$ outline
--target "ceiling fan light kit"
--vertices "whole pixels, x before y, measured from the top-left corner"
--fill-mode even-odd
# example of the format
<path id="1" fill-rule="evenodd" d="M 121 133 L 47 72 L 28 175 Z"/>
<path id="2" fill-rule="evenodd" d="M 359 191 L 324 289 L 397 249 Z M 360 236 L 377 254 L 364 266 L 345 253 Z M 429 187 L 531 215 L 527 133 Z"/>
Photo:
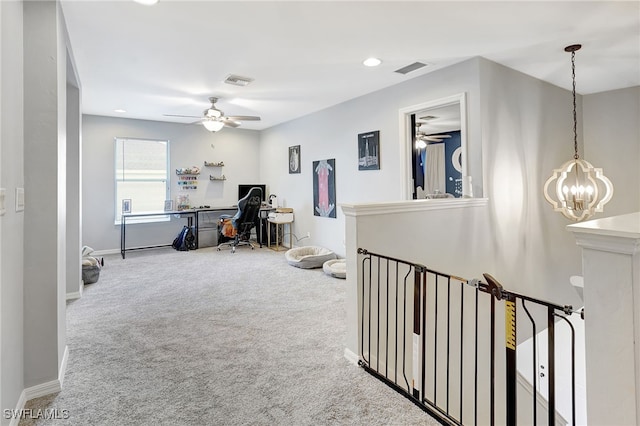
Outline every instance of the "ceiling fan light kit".
<path id="1" fill-rule="evenodd" d="M 571 53 L 572 73 L 574 151 L 574 157 L 553 171 L 553 175 L 546 180 L 544 187 L 544 197 L 553 206 L 554 210 L 562 213 L 566 218 L 576 221 L 586 220 L 597 212 L 602 212 L 604 205 L 610 201 L 613 195 L 613 186 L 611 182 L 603 173 L 602 168 L 597 168 L 579 157 L 577 139 L 576 89 L 575 74 L 575 52 L 581 48 L 580 44 L 567 46 L 564 50 Z"/>
<path id="2" fill-rule="evenodd" d="M 220 130 L 224 127 L 224 123 L 220 121 L 219 121 L 214 118 L 215 119 L 206 119 L 202 121 L 203 126 L 209 131 L 212 132 L 216 132 Z"/>

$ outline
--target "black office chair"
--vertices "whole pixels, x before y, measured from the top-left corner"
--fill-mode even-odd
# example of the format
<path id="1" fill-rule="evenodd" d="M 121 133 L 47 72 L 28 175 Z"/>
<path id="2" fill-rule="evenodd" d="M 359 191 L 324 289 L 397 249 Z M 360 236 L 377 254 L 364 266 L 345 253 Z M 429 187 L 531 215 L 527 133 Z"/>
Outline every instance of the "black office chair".
<path id="1" fill-rule="evenodd" d="M 229 237 L 232 240 L 218 244 L 217 250 L 220 251 L 222 246 L 230 246 L 233 254 L 237 246 L 244 245 L 248 245 L 254 250 L 254 245 L 250 242 L 251 230 L 257 223 L 262 200 L 262 190 L 258 187 L 252 187 L 244 198 L 238 201 L 238 212 L 233 216 L 225 215 L 221 215 L 219 223 L 218 234 L 219 238 Z"/>

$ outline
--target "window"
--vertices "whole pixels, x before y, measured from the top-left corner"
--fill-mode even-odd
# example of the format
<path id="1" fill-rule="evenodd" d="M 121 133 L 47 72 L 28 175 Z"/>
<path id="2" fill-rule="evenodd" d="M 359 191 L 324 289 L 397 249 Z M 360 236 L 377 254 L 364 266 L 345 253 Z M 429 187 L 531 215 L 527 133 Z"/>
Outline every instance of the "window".
<path id="1" fill-rule="evenodd" d="M 123 200 L 128 200 L 127 204 L 131 213 L 163 212 L 164 208 L 164 201 L 170 199 L 169 164 L 169 141 L 157 140 L 135 139 L 115 138 L 115 181 L 116 185 L 115 202 L 115 223 L 120 224 Z M 145 218 L 146 221 L 168 220 L 167 216 L 155 218 Z"/>

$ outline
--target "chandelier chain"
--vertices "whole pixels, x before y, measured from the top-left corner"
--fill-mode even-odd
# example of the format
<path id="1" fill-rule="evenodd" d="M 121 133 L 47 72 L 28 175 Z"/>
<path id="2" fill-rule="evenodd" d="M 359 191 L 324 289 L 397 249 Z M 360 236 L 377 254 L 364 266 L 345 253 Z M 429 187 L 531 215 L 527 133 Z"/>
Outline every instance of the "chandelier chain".
<path id="1" fill-rule="evenodd" d="M 574 159 L 579 159 L 578 149 L 577 134 L 577 128 L 576 95 L 576 90 L 575 67 L 575 51 L 571 51 L 572 73 L 572 84 L 573 106 L 573 122 L 574 144 Z"/>

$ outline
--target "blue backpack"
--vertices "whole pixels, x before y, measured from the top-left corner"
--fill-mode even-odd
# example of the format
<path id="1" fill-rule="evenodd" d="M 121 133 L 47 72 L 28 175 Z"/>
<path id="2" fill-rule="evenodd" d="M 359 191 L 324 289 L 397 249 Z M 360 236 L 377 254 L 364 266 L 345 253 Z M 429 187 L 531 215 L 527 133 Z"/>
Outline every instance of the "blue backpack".
<path id="1" fill-rule="evenodd" d="M 174 240 L 172 244 L 172 247 L 177 250 L 180 251 L 194 250 L 196 248 L 195 243 L 195 237 L 192 228 L 185 225 Z"/>

